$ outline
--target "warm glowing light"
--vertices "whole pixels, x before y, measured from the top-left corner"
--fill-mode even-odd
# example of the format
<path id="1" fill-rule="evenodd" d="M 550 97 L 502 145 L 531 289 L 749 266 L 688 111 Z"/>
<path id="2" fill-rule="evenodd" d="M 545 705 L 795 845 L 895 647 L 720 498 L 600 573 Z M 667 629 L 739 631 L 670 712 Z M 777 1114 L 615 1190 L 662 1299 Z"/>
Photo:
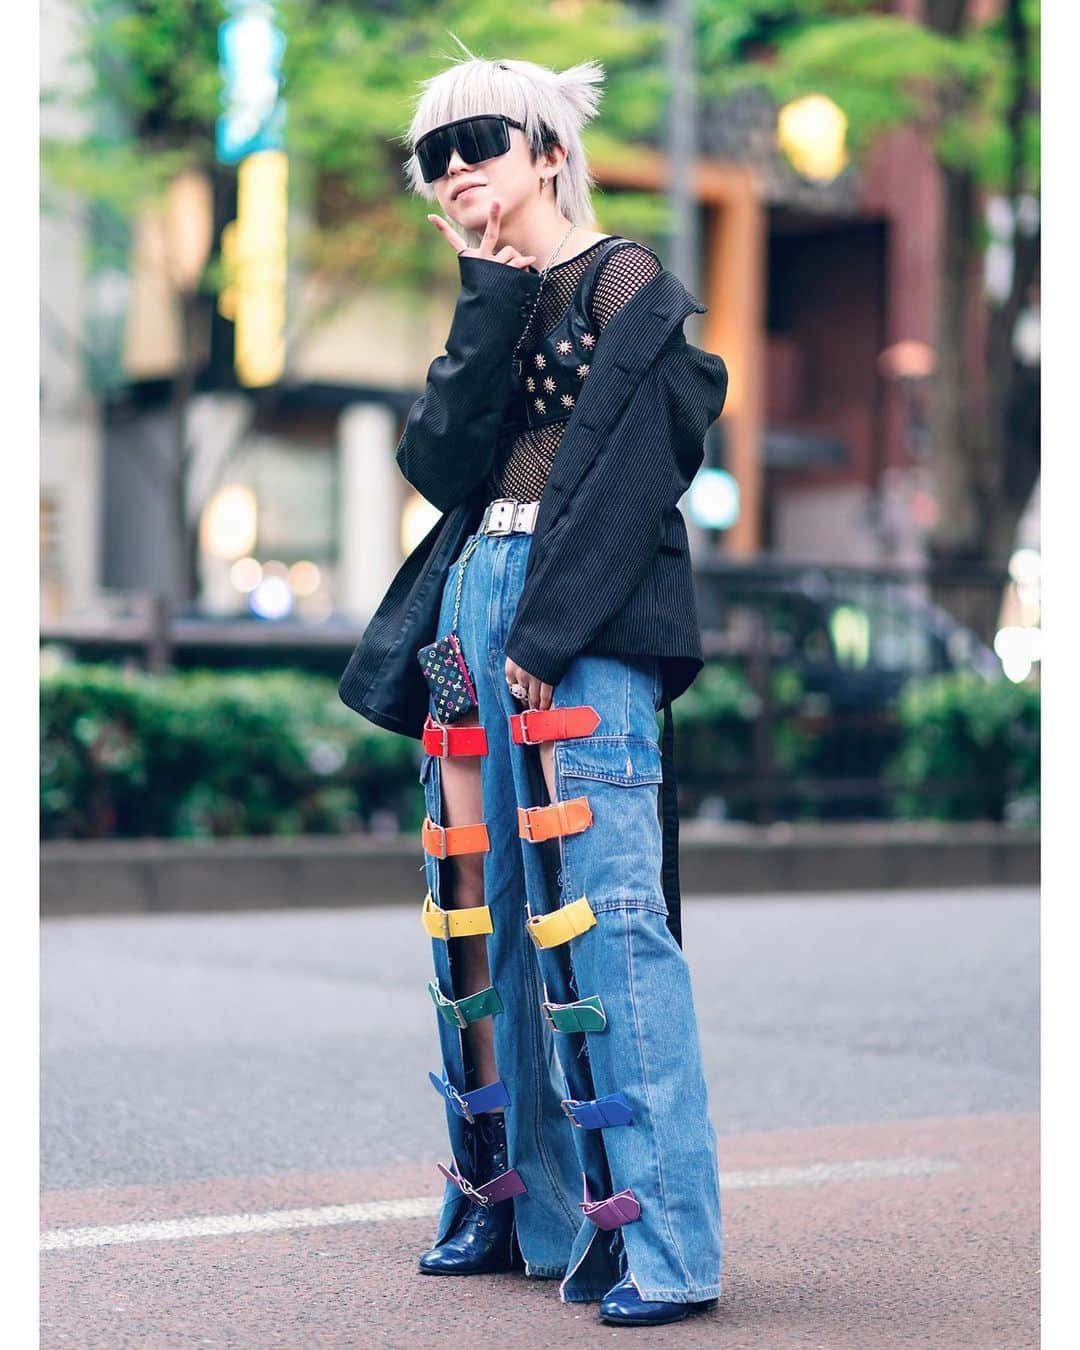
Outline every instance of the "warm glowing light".
<path id="1" fill-rule="evenodd" d="M 225 484 L 215 493 L 204 509 L 200 523 L 200 540 L 203 550 L 211 556 L 223 560 L 236 559 L 250 553 L 254 546 L 257 532 L 257 502 L 254 492 L 244 484 Z"/>
<path id="2" fill-rule="evenodd" d="M 927 378 L 934 373 L 935 365 L 935 354 L 933 348 L 923 342 L 909 339 L 899 341 L 884 349 L 878 356 L 878 368 L 883 376 L 891 379 L 914 380 Z"/>
<path id="3" fill-rule="evenodd" d="M 270 559 L 262 564 L 264 577 L 271 577 L 283 580 L 288 582 L 289 576 L 289 568 L 285 563 L 277 559 Z"/>
<path id="4" fill-rule="evenodd" d="M 230 570 L 230 582 L 239 592 L 248 593 L 254 590 L 262 579 L 262 567 L 255 557 L 245 556 L 234 562 Z"/>
<path id="5" fill-rule="evenodd" d="M 287 158 L 281 150 L 268 150 L 247 156 L 240 164 L 237 177 L 237 218 L 222 231 L 222 253 L 229 279 L 219 298 L 219 311 L 235 323 L 235 367 L 241 383 L 250 387 L 271 384 L 283 374 L 285 359 L 285 300 L 287 228 Z"/>
<path id="6" fill-rule="evenodd" d="M 293 592 L 298 596 L 310 596 L 319 588 L 322 579 L 320 570 L 315 563 L 302 559 L 289 568 L 288 578 Z"/>
<path id="7" fill-rule="evenodd" d="M 400 542 L 403 555 L 408 556 L 440 518 L 441 514 L 434 506 L 419 494 L 413 494 L 402 511 L 400 531 Z"/>
<path id="8" fill-rule="evenodd" d="M 812 180 L 826 182 L 836 178 L 847 163 L 846 141 L 847 119 L 844 113 L 831 99 L 819 94 L 811 94 L 788 103 L 781 109 L 778 117 L 777 140 L 779 146 L 797 172 Z"/>
<path id="9" fill-rule="evenodd" d="M 168 187 L 165 206 L 165 232 L 168 272 L 173 285 L 182 292 L 194 292 L 200 280 L 213 244 L 213 206 L 211 181 L 206 173 L 188 169 L 176 177 Z"/>

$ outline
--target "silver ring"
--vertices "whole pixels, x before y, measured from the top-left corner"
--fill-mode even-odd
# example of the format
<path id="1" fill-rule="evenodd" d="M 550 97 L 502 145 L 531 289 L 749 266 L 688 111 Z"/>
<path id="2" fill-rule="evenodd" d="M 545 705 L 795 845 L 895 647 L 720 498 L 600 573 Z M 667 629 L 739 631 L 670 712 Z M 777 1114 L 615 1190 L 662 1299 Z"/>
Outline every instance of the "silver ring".
<path id="1" fill-rule="evenodd" d="M 519 683 L 514 683 L 510 685 L 510 691 L 513 696 L 520 700 L 528 697 L 528 691 Z"/>

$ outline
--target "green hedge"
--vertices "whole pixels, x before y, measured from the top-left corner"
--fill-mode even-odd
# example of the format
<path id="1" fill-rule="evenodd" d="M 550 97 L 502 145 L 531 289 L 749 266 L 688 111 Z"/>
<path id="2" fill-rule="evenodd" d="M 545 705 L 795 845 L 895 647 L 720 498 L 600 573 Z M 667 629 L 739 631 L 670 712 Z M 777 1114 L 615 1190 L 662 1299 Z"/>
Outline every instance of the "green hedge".
<path id="1" fill-rule="evenodd" d="M 753 807 L 753 741 L 755 725 L 761 711 L 761 700 L 743 669 L 715 660 L 707 664 L 684 695 L 673 704 L 676 726 L 676 758 L 679 770 L 679 809 L 693 817 L 710 797 L 722 796 L 724 812 L 736 819 L 750 818 Z M 801 678 L 793 669 L 774 664 L 769 673 L 773 717 L 771 755 L 774 774 L 793 780 L 808 772 L 819 738 L 799 723 L 804 694 Z"/>
<path id="2" fill-rule="evenodd" d="M 333 679 L 290 672 L 243 673 L 196 671 L 154 676 L 110 666 L 68 665 L 43 678 L 41 686 L 41 830 L 44 838 L 163 837 L 336 833 L 366 828 L 418 828 L 424 811 L 417 781 L 419 742 L 376 728 L 340 702 Z"/>
<path id="3" fill-rule="evenodd" d="M 894 790 L 894 813 L 901 817 L 958 820 L 982 819 L 1033 822 L 1038 819 L 1040 795 L 1040 692 L 1030 683 L 1017 684 L 1003 677 L 991 682 L 970 673 L 953 673 L 907 684 L 901 695 L 898 707 L 904 742 L 885 770 Z"/>
<path id="4" fill-rule="evenodd" d="M 419 742 L 375 727 L 341 703 L 332 678 L 294 672 L 181 672 L 156 676 L 115 667 L 71 664 L 43 677 L 41 688 L 41 830 L 44 838 L 169 837 L 318 834 L 419 829 L 424 801 L 417 780 Z M 1036 819 L 1038 814 L 1039 700 L 1037 688 L 962 674 L 909 683 L 898 704 L 903 744 L 887 766 L 896 815 L 950 819 Z M 749 782 L 758 699 L 740 671 L 710 663 L 676 705 L 681 809 L 692 818 L 718 781 L 726 779 L 725 796 L 732 815 L 741 818 L 752 804 L 739 798 L 738 783 Z M 773 765 L 778 775 L 813 778 L 817 740 L 800 722 L 801 684 L 793 671 L 775 666 L 771 673 L 774 707 Z"/>

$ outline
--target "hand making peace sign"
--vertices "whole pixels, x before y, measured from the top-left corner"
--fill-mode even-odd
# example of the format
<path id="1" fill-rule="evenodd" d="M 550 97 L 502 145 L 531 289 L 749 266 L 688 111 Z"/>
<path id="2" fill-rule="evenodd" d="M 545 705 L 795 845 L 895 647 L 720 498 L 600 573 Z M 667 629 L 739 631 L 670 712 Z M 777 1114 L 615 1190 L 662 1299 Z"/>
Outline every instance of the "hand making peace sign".
<path id="1" fill-rule="evenodd" d="M 435 225 L 459 255 L 484 257 L 522 270 L 536 261 L 535 255 L 524 255 L 510 245 L 506 245 L 495 254 L 495 245 L 498 238 L 501 204 L 496 198 L 490 204 L 489 215 L 481 242 L 478 247 L 468 247 L 464 239 L 441 216 L 430 214 L 426 218 Z"/>

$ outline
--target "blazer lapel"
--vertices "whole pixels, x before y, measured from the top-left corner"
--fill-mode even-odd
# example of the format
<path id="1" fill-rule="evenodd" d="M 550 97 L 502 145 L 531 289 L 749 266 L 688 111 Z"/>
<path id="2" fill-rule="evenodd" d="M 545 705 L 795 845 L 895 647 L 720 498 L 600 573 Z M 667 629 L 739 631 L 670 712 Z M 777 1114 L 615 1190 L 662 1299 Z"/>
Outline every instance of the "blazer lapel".
<path id="1" fill-rule="evenodd" d="M 672 331 L 690 312 L 707 313 L 707 307 L 696 300 L 675 275 L 665 269 L 631 297 L 605 328 L 598 343 L 596 355 L 552 463 L 539 506 L 534 532 L 537 539 L 555 522 L 573 496 L 574 490 L 609 435 L 641 378 Z M 528 570 L 537 554 L 531 549 Z"/>

